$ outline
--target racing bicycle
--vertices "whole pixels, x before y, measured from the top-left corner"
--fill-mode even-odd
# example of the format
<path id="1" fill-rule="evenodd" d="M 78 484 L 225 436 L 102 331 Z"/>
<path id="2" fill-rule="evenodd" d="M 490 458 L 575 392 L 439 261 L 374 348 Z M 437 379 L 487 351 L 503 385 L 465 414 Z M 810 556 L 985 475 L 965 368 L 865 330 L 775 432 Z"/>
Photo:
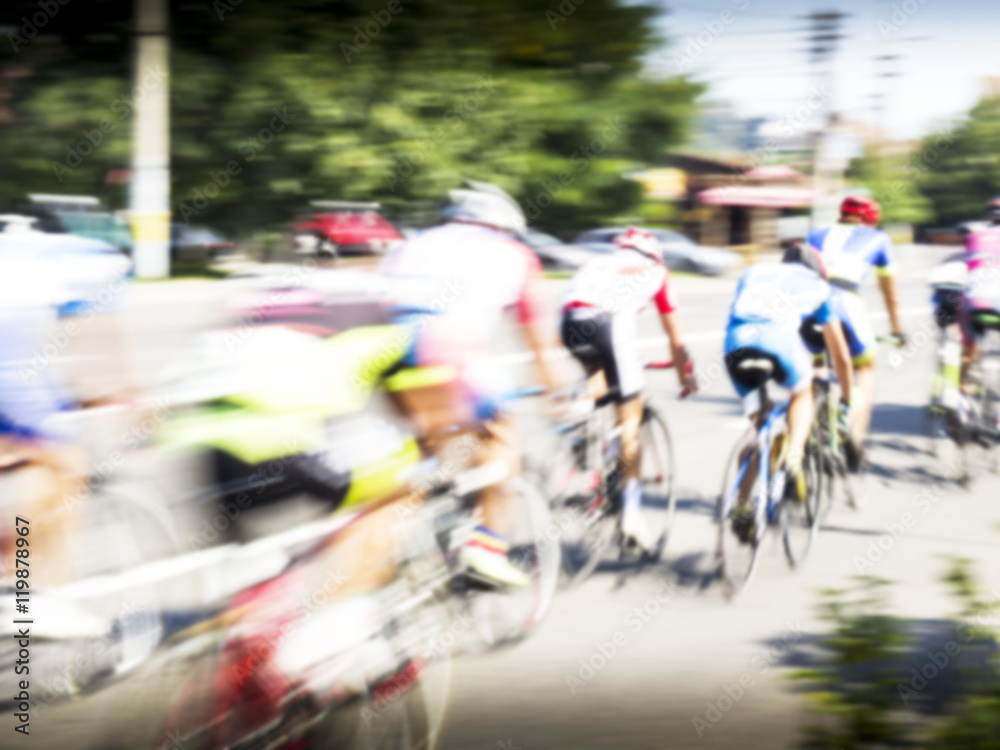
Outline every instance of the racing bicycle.
<path id="1" fill-rule="evenodd" d="M 614 406 L 618 393 L 617 389 L 610 389 L 594 401 L 593 406 L 577 418 L 556 429 L 557 447 L 544 469 L 545 484 L 561 539 L 563 570 L 569 586 L 579 584 L 591 575 L 611 548 L 617 549 L 619 560 L 636 559 L 643 563 L 654 563 L 661 558 L 674 522 L 676 508 L 673 443 L 666 420 L 648 400 L 644 405 L 640 429 L 641 458 L 640 475 L 643 520 L 655 544 L 650 551 L 640 551 L 627 542 L 621 531 L 623 473 L 620 464 L 620 432 Z M 673 368 L 672 362 L 646 364 L 646 368 L 660 370 Z"/>
<path id="2" fill-rule="evenodd" d="M 737 443 L 728 462 L 717 507 L 717 554 L 718 574 L 726 587 L 728 597 L 733 598 L 746 588 L 756 573 L 764 540 L 774 528 L 780 531 L 787 563 L 794 569 L 800 567 L 812 549 L 825 509 L 828 496 L 824 487 L 825 478 L 821 463 L 820 436 L 814 424 L 803 459 L 802 475 L 806 484 L 806 497 L 801 501 L 786 499 L 780 470 L 785 458 L 788 403 L 773 403 L 768 396 L 767 383 L 773 373 L 774 364 L 765 360 L 748 360 L 740 365 L 748 377 L 762 384 L 745 401 L 747 414 L 759 413 L 757 425 L 751 425 Z"/>

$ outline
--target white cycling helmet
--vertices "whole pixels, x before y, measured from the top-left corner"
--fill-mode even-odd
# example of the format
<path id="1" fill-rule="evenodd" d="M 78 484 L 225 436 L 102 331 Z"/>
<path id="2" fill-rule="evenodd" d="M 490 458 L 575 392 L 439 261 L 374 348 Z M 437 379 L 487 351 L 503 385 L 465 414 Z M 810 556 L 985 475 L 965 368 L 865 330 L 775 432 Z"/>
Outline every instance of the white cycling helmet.
<path id="1" fill-rule="evenodd" d="M 655 236 L 648 232 L 634 227 L 629 227 L 627 231 L 615 237 L 614 243 L 617 247 L 635 250 L 659 262 L 663 263 L 662 249 L 660 243 Z"/>
<path id="2" fill-rule="evenodd" d="M 527 220 L 520 206 L 511 196 L 502 189 L 492 184 L 470 180 L 465 180 L 465 188 L 448 191 L 451 204 L 442 211 L 442 217 L 449 221 L 463 222 L 481 224 L 517 234 L 523 233 L 527 227 Z"/>

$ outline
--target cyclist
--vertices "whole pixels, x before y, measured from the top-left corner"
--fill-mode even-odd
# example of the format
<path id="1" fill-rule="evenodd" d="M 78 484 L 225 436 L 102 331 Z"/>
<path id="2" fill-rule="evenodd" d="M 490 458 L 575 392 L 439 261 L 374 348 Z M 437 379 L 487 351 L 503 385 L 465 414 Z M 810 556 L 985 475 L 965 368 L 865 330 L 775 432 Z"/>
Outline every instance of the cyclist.
<path id="1" fill-rule="evenodd" d="M 644 384 L 643 369 L 637 351 L 637 314 L 651 302 L 655 304 L 663 330 L 667 334 L 674 363 L 681 387 L 686 394 L 698 391 L 691 360 L 683 341 L 671 288 L 669 272 L 663 262 L 661 245 L 653 235 L 634 227 L 615 238 L 616 251 L 588 262 L 576 273 L 563 299 L 561 329 L 563 343 L 582 365 L 590 378 L 587 396 L 594 398 L 609 388 L 616 388 L 618 419 L 621 432 L 619 463 L 624 480 L 622 523 L 622 534 L 642 549 L 649 551 L 656 540 L 650 539 L 642 520 L 640 474 L 641 447 L 639 437 L 643 408 L 640 394 Z"/>
<path id="2" fill-rule="evenodd" d="M 978 357 L 978 340 L 987 330 L 1000 327 L 1000 198 L 994 198 L 987 203 L 988 226 L 967 236 L 965 257 L 967 275 L 961 309 L 959 314 L 963 336 L 962 378 L 964 383 L 969 366 Z"/>
<path id="3" fill-rule="evenodd" d="M 838 225 L 811 230 L 808 243 L 822 254 L 833 291 L 832 306 L 843 327 L 857 375 L 857 393 L 859 398 L 851 428 L 848 457 L 852 470 L 860 466 L 862 450 L 873 410 L 876 386 L 876 371 L 875 366 L 876 338 L 868 317 L 867 307 L 858 292 L 870 268 L 876 268 L 879 286 L 889 315 L 892 334 L 902 346 L 906 341 L 899 318 L 895 277 L 894 249 L 889 236 L 877 228 L 881 218 L 881 209 L 875 200 L 864 197 L 846 197 L 841 205 Z"/>
<path id="4" fill-rule="evenodd" d="M 466 188 L 450 191 L 450 203 L 443 211 L 444 224 L 425 231 L 399 246 L 380 267 L 388 283 L 387 308 L 394 323 L 406 325 L 410 335 L 403 341 L 405 369 L 389 379 L 387 385 L 432 452 L 457 428 L 480 430 L 472 461 L 475 466 L 500 468 L 497 481 L 481 491 L 478 505 L 483 518 L 472 542 L 462 551 L 466 563 L 473 571 L 494 582 L 516 585 L 527 584 L 527 578 L 507 560 L 510 519 L 509 498 L 520 470 L 517 442 L 502 403 L 513 388 L 509 376 L 492 361 L 492 342 L 506 309 L 514 308 L 543 385 L 550 393 L 556 383 L 543 354 L 552 345 L 544 332 L 541 266 L 535 254 L 516 237 L 526 230 L 526 219 L 519 205 L 503 190 L 486 182 L 466 181 Z"/>
<path id="5" fill-rule="evenodd" d="M 724 352 L 727 371 L 737 392 L 744 401 L 746 414 L 759 422 L 769 406 L 755 401 L 759 388 L 770 378 L 792 392 L 787 415 L 788 425 L 787 451 L 783 469 L 775 474 L 776 482 L 784 481 L 786 497 L 802 500 L 806 492 L 801 469 L 805 448 L 814 418 L 813 375 L 812 357 L 801 335 L 803 322 L 812 318 L 821 326 L 824 342 L 831 354 L 837 375 L 843 387 L 838 422 L 847 427 L 852 386 L 852 371 L 848 343 L 834 311 L 834 298 L 821 254 L 807 247 L 789 250 L 782 263 L 762 263 L 749 268 L 740 278 L 730 310 Z M 744 523 L 752 523 L 753 512 L 741 514 Z"/>
<path id="6" fill-rule="evenodd" d="M 49 339 L 55 322 L 55 309 L 65 300 L 66 290 L 54 264 L 12 245 L 0 254 L 0 469 L 37 467 L 46 474 L 45 482 L 23 483 L 20 492 L 5 498 L 4 520 L 0 522 L 0 555 L 4 561 L 14 559 L 9 547 L 14 543 L 12 522 L 17 515 L 31 521 L 32 554 L 42 561 L 32 572 L 33 585 L 48 586 L 69 582 L 75 574 L 68 540 L 75 518 L 63 508 L 63 501 L 79 492 L 86 472 L 85 459 L 76 436 L 61 415 L 72 406 L 69 394 L 55 376 L 54 367 L 36 367 L 40 352 L 52 344 Z"/>

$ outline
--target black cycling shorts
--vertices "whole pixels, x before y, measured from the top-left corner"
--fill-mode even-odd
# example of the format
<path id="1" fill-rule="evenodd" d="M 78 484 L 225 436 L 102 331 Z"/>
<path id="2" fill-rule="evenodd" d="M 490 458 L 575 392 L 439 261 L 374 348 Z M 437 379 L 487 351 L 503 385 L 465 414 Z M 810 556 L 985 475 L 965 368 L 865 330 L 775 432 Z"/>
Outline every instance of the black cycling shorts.
<path id="1" fill-rule="evenodd" d="M 635 398 L 640 394 L 644 384 L 643 371 L 639 361 L 636 340 L 636 322 L 633 316 L 616 316 L 596 308 L 583 307 L 565 310 L 562 317 L 561 334 L 563 345 L 590 371 L 603 370 L 609 389 L 617 389 L 619 403 Z"/>

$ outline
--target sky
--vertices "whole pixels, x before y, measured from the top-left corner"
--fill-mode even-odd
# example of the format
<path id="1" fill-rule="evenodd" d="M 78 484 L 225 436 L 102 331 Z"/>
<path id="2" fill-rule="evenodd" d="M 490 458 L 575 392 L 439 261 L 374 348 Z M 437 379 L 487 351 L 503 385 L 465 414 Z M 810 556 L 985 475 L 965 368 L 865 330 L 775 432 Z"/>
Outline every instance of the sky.
<path id="1" fill-rule="evenodd" d="M 663 0 L 669 11 L 660 22 L 661 32 L 674 42 L 650 58 L 650 70 L 660 73 L 688 72 L 710 86 L 706 99 L 732 102 L 739 116 L 784 119 L 808 102 L 817 79 L 807 54 L 808 22 L 801 17 L 811 12 L 835 9 L 851 15 L 843 23 L 843 39 L 833 65 L 832 107 L 846 119 L 866 121 L 883 128 L 892 139 L 913 139 L 945 128 L 973 107 L 984 91 L 983 78 L 1000 75 L 1000 4 L 992 0 L 719 0 Z M 884 93 L 884 110 L 879 114 L 873 94 Z M 899 55 L 900 59 L 884 63 L 874 58 L 884 55 Z M 878 72 L 897 72 L 898 77 L 880 78 Z"/>

